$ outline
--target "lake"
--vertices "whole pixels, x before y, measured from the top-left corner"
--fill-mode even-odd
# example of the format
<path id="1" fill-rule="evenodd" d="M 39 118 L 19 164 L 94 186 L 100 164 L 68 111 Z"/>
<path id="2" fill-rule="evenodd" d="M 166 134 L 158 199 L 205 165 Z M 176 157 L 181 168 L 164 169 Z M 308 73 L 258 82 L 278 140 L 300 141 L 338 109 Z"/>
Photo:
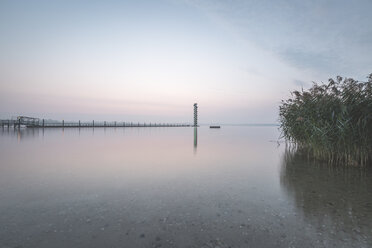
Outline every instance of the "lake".
<path id="1" fill-rule="evenodd" d="M 285 144 L 276 142 L 281 134 L 276 126 L 223 126 L 218 130 L 202 126 L 195 130 L 189 127 L 157 128 L 122 128 L 20 129 L 0 129 L 0 247 L 200 247 L 372 247 L 372 170 L 354 168 L 332 167 L 307 160 L 304 156 L 288 150 Z"/>

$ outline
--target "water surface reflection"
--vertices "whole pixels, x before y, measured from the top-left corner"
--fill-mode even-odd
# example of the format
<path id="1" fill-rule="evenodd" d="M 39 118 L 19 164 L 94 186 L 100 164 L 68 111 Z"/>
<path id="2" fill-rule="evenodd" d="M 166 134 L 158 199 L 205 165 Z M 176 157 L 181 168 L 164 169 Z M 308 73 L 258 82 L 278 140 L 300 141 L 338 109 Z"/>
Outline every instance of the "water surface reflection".
<path id="1" fill-rule="evenodd" d="M 367 247 L 366 240 L 371 238 L 371 227 L 367 221 L 370 217 L 370 174 L 358 174 L 351 172 L 328 171 L 323 167 L 313 167 L 296 158 L 291 160 L 283 156 L 285 149 L 274 141 L 280 136 L 277 127 L 232 127 L 224 126 L 218 130 L 212 130 L 207 127 L 191 128 L 122 128 L 40 129 L 0 130 L 0 229 L 0 245 L 7 247 L 215 247 Z"/>
<path id="2" fill-rule="evenodd" d="M 288 149 L 285 153 L 281 170 L 281 184 L 290 197 L 294 199 L 295 204 L 299 212 L 303 214 L 307 222 L 315 226 L 318 230 L 320 234 L 327 235 L 330 240 L 335 239 L 343 240 L 353 244 L 357 247 L 362 244 L 365 246 L 372 246 L 372 242 L 370 238 L 372 235 L 372 171 L 369 169 L 364 169 L 336 166 L 330 166 L 309 160 L 305 151 L 292 151 Z"/>

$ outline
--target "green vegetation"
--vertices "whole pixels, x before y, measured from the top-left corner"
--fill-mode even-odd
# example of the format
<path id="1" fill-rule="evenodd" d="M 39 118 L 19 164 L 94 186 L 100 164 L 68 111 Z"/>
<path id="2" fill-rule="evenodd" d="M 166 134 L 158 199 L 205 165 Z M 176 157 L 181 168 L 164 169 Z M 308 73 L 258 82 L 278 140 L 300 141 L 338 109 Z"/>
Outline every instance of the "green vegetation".
<path id="1" fill-rule="evenodd" d="M 372 74 L 369 74 L 367 82 L 360 82 L 350 78 L 343 78 L 339 76 L 334 80 L 330 78 L 328 84 L 315 84 L 307 91 L 292 91 L 292 98 L 282 102 L 280 108 L 280 119 L 283 136 L 298 148 L 307 149 L 309 154 L 315 158 L 328 161 L 329 163 L 365 166 L 372 161 Z"/>

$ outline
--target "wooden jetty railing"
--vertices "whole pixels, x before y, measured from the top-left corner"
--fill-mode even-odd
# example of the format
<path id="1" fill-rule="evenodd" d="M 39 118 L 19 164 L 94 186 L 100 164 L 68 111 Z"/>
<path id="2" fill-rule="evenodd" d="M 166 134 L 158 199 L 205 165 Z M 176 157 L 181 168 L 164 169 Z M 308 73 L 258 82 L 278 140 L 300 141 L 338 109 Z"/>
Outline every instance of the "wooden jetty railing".
<path id="1" fill-rule="evenodd" d="M 0 126 L 3 128 L 7 127 L 8 128 L 12 127 L 16 128 L 20 128 L 22 126 L 29 128 L 90 128 L 113 127 L 190 127 L 193 125 L 186 123 L 151 123 L 129 122 L 120 122 L 114 121 L 110 122 L 104 121 L 99 122 L 95 121 L 87 122 L 81 122 L 80 120 L 77 122 L 65 122 L 64 120 L 60 121 L 47 121 L 43 119 L 33 118 L 29 117 L 23 118 L 18 117 L 17 120 L 0 120 Z"/>

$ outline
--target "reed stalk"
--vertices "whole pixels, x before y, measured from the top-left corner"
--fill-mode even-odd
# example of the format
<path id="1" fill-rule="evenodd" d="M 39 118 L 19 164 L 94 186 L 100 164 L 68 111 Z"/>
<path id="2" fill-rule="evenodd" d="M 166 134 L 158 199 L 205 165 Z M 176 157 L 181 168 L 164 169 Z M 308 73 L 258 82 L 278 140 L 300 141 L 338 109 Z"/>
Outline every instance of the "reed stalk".
<path id="1" fill-rule="evenodd" d="M 343 78 L 339 76 L 335 79 L 329 79 L 328 83 L 316 84 L 315 82 L 309 90 L 295 91 L 291 92 L 292 97 L 282 101 L 279 110 L 280 126 L 283 137 L 292 143 L 297 147 L 308 149 L 314 158 L 328 161 L 329 163 L 353 165 L 356 166 L 365 166 L 372 161 L 372 72 L 365 83 L 349 78 Z"/>

